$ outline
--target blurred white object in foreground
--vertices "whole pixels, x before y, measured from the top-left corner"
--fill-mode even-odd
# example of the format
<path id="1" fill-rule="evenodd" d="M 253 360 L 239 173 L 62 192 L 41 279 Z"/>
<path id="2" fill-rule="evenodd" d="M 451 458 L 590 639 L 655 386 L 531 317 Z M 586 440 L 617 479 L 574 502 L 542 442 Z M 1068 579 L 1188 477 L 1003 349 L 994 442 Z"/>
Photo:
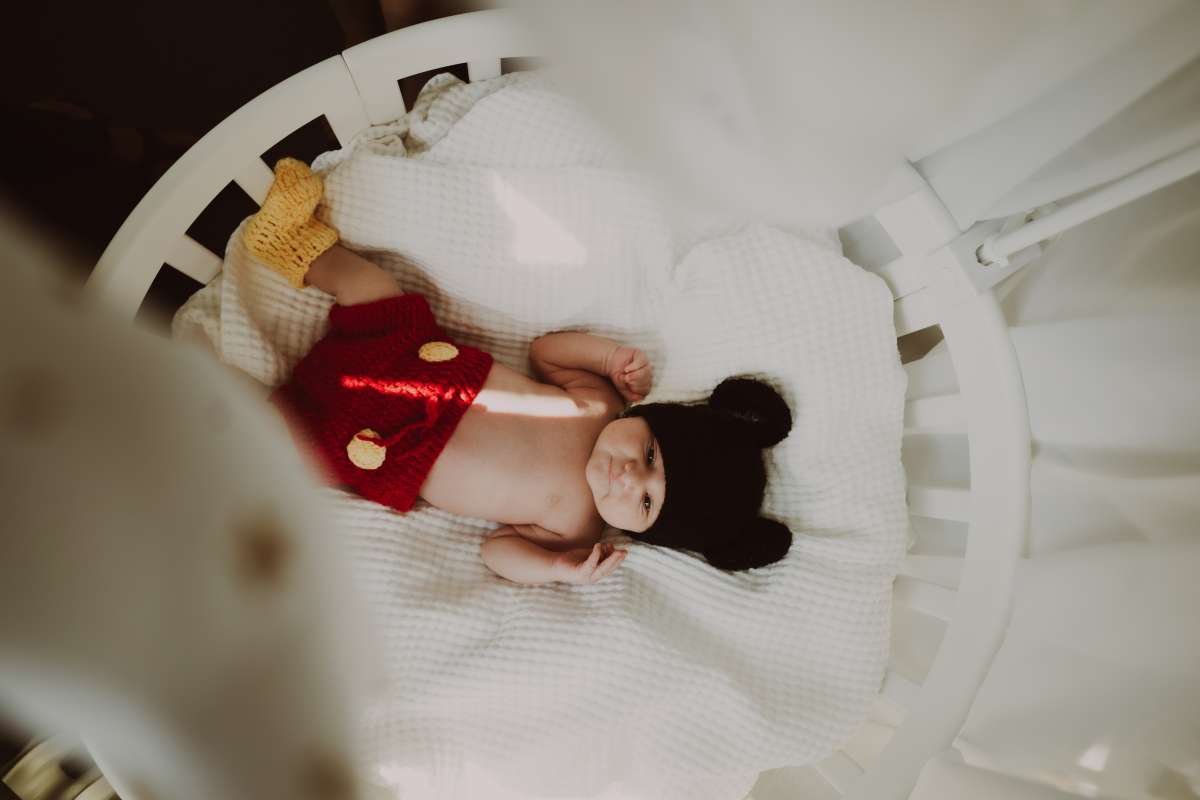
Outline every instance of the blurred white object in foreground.
<path id="1" fill-rule="evenodd" d="M 0 220 L 0 449 L 0 608 L 0 706 L 30 728 L 82 735 L 124 800 L 159 798 L 356 798 L 350 734 L 362 634 L 346 592 L 346 566 L 337 552 L 336 534 L 318 503 L 316 483 L 295 452 L 281 420 L 208 357 L 82 306 L 57 269 L 56 259 L 5 214 Z"/>
<path id="2" fill-rule="evenodd" d="M 918 160 L 1003 118 L 1087 70 L 1102 56 L 1181 5 L 1179 0 L 996 0 L 968 3 L 805 0 L 801 2 L 703 0 L 585 3 L 554 0 L 501 0 L 496 4 L 527 8 L 550 62 L 565 69 L 582 98 L 642 165 L 663 177 L 679 204 L 703 206 L 785 226 L 839 227 L 873 209 L 896 164 Z M 1046 151 L 1042 141 L 1012 141 L 1014 150 Z"/>

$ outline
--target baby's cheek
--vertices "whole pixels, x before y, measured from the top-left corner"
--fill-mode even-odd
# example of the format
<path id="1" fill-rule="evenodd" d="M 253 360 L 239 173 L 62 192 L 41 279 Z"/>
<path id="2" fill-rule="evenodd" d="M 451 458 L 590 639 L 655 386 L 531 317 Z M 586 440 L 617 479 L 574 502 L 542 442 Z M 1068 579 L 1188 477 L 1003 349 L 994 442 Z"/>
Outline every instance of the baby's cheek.
<path id="1" fill-rule="evenodd" d="M 620 529 L 625 529 L 628 522 L 621 514 L 608 503 L 603 502 L 598 506 L 598 510 L 602 518 L 607 524 Z"/>

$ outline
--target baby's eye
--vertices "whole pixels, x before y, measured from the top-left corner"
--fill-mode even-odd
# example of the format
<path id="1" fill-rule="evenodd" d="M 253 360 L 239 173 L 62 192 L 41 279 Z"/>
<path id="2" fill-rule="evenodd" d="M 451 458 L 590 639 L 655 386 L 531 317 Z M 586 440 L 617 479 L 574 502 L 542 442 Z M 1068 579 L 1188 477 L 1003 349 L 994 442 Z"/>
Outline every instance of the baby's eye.
<path id="1" fill-rule="evenodd" d="M 644 512 L 648 513 L 652 506 L 650 495 L 649 497 L 648 493 L 644 495 L 642 505 Z"/>
<path id="2" fill-rule="evenodd" d="M 647 455 L 647 460 L 648 464 L 653 465 L 655 457 L 655 450 L 653 444 L 648 446 Z"/>

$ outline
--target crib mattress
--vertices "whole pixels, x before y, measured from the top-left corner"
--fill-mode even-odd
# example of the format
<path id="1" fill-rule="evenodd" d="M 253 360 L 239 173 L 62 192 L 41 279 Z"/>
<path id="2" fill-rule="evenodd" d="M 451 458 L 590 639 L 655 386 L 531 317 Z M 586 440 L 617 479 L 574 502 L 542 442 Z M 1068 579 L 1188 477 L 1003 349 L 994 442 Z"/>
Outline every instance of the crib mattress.
<path id="1" fill-rule="evenodd" d="M 887 661 L 892 583 L 905 549 L 908 527 L 900 452 L 905 378 L 896 353 L 890 292 L 881 280 L 843 259 L 835 240 L 821 232 L 787 231 L 691 209 L 662 207 L 655 188 L 625 166 L 619 153 L 545 74 L 520 73 L 465 86 L 447 75 L 433 80 L 406 119 L 366 131 L 351 147 L 323 155 L 313 165 L 326 176 L 327 195 L 319 213 L 354 248 L 395 273 L 404 289 L 423 293 L 449 335 L 528 375 L 528 344 L 544 332 L 575 327 L 628 342 L 650 354 L 658 381 L 647 401 L 700 399 L 729 374 L 756 374 L 777 386 L 795 413 L 794 431 L 769 454 L 766 514 L 786 521 L 797 537 L 786 559 L 761 570 L 727 574 L 686 553 L 657 549 L 608 532 L 631 552 L 617 573 L 594 586 L 518 586 L 490 572 L 479 559 L 479 543 L 494 525 L 420 505 L 406 516 L 333 488 L 323 494 L 357 563 L 357 589 L 367 596 L 377 637 L 378 693 L 363 713 L 361 753 L 369 777 L 395 790 L 431 790 L 438 796 L 503 797 L 555 792 L 604 798 L 634 791 L 662 798 L 741 798 L 763 769 L 820 760 L 839 747 L 866 718 Z M 332 298 L 315 289 L 294 290 L 243 250 L 238 230 L 230 240 L 222 276 L 187 303 L 176 318 L 176 334 L 204 333 L 222 360 L 274 387 L 322 334 Z"/>

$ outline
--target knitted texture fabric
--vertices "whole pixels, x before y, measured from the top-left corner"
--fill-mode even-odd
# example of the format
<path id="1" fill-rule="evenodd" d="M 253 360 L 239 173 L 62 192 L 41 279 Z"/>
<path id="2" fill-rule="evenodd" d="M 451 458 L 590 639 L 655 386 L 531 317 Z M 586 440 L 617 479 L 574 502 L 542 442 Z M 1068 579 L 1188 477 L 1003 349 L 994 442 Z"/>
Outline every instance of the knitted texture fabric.
<path id="1" fill-rule="evenodd" d="M 244 229 L 244 241 L 250 252 L 259 260 L 283 276 L 296 288 L 303 288 L 305 275 L 313 261 L 338 241 L 338 232 L 313 217 L 313 212 L 323 196 L 323 179 L 312 172 L 306 164 L 295 159 L 285 158 L 276 163 L 275 179 L 262 206 Z"/>
<path id="2" fill-rule="evenodd" d="M 271 394 L 271 400 L 284 411 L 296 436 L 316 454 L 331 484 L 345 486 L 361 496 L 403 512 L 412 509 L 426 476 L 484 383 L 494 361 L 489 354 L 475 348 L 453 344 L 438 325 L 423 295 L 407 294 L 351 306 L 334 305 L 329 312 L 330 330 L 297 365 L 290 378 Z"/>
<path id="3" fill-rule="evenodd" d="M 493 573 L 479 559 L 480 543 L 496 524 L 427 507 L 403 514 L 336 489 L 325 490 L 341 540 L 355 556 L 355 584 L 380 622 L 371 658 L 386 674 L 362 719 L 361 773 L 387 785 L 381 794 L 438 798 L 652 797 L 658 800 L 724 800 L 748 795 L 761 770 L 822 760 L 854 734 L 868 717 L 887 667 L 893 585 L 909 532 L 901 454 L 906 374 L 897 356 L 892 295 L 885 282 L 842 259 L 836 239 L 743 224 L 716 233 L 701 219 L 676 236 L 649 189 L 607 157 L 593 119 L 577 112 L 571 97 L 549 90 L 544 74 L 514 72 L 489 81 L 430 80 L 424 92 L 441 92 L 419 120 L 424 151 L 404 156 L 400 123 L 365 133 L 357 146 L 321 156 L 314 168 L 326 178 L 321 212 L 347 245 L 390 271 L 402 285 L 425 295 L 445 331 L 529 376 L 529 342 L 550 330 L 583 329 L 643 349 L 655 366 L 656 382 L 647 402 L 702 400 L 732 374 L 767 377 L 796 417 L 787 439 L 763 452 L 769 479 L 761 514 L 787 523 L 796 536 L 786 557 L 767 567 L 732 575 L 689 553 L 614 535 L 630 552 L 618 571 L 594 586 L 519 586 Z M 227 248 L 222 276 L 192 298 L 175 321 L 180 335 L 203 334 L 225 362 L 275 387 L 326 332 L 333 298 L 317 290 L 296 291 L 250 256 L 239 233 Z"/>

